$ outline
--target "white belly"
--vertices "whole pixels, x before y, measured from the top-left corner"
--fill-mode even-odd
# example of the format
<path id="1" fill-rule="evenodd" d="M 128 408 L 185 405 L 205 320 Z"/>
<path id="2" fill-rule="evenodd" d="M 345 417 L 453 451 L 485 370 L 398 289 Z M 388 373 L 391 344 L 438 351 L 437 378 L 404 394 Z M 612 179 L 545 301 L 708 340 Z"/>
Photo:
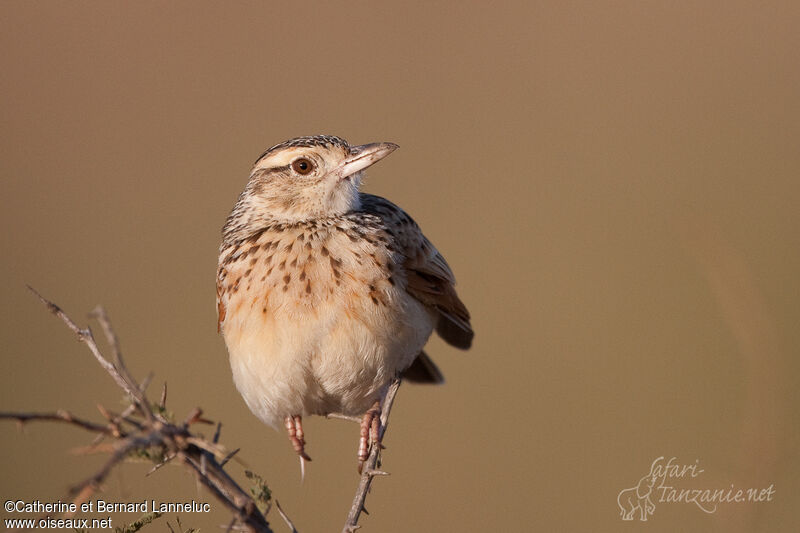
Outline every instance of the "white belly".
<path id="1" fill-rule="evenodd" d="M 335 413 L 361 415 L 382 396 L 395 375 L 409 366 L 429 338 L 434 325 L 434 318 L 422 305 L 402 290 L 396 290 L 389 293 L 388 305 L 377 305 L 365 298 L 355 301 L 342 293 L 311 305 L 302 305 L 291 302 L 275 305 L 274 301 L 267 307 L 244 296 L 231 299 L 223 331 L 229 352 L 234 382 L 253 413 L 267 424 L 277 427 L 286 416 Z"/>

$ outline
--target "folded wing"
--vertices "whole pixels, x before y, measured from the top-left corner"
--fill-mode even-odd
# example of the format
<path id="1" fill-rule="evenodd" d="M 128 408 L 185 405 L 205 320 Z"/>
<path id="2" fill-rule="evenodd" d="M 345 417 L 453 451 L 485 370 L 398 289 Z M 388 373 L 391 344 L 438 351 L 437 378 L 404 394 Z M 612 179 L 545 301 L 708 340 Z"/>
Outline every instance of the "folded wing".
<path id="1" fill-rule="evenodd" d="M 470 315 L 466 307 L 456 293 L 454 276 L 445 259 L 422 233 L 418 225 L 401 209 L 387 200 L 373 195 L 362 194 L 362 209 L 383 218 L 391 228 L 394 239 L 405 259 L 402 265 L 406 275 L 408 293 L 437 313 L 438 317 L 436 331 L 446 342 L 460 349 L 468 349 L 471 345 L 474 335 L 470 322 Z"/>

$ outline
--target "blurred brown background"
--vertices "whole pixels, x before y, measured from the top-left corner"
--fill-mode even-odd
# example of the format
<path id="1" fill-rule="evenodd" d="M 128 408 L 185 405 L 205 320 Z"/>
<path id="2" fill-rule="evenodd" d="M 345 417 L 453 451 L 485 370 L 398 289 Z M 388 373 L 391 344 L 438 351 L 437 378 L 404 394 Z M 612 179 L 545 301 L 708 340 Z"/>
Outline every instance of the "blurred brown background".
<path id="1" fill-rule="evenodd" d="M 557 2 L 486 5 L 415 3 L 116 3 L 4 2 L 0 19 L 2 262 L 0 410 L 48 411 L 59 407 L 98 419 L 95 403 L 119 409 L 119 392 L 84 348 L 25 291 L 29 283 L 79 318 L 102 301 L 116 323 L 130 367 L 139 376 L 156 371 L 155 391 L 167 380 L 171 407 L 181 417 L 197 404 L 224 426 L 222 440 L 265 477 L 301 531 L 339 531 L 355 489 L 356 426 L 312 418 L 306 426 L 312 463 L 303 485 L 287 437 L 262 425 L 250 414 L 233 386 L 223 343 L 215 330 L 214 279 L 220 228 L 261 150 L 297 134 L 333 133 L 356 143 L 393 140 L 402 149 L 372 169 L 365 190 L 388 197 L 410 211 L 451 263 L 475 320 L 476 346 L 463 354 L 434 339 L 428 348 L 449 379 L 445 387 L 402 387 L 389 431 L 384 466 L 393 476 L 375 482 L 363 531 L 798 531 L 800 341 L 800 148 L 800 10 L 795 3 L 699 2 Z M 56 500 L 103 461 L 68 454 L 90 438 L 70 426 L 2 424 L 2 499 Z M 648 523 L 619 519 L 618 491 L 633 486 L 662 454 L 705 470 L 683 488 L 766 487 L 774 483 L 775 499 L 759 504 L 726 504 L 710 515 L 689 504 L 658 503 Z M 131 463 L 110 477 L 103 499 L 213 500 L 180 468 L 167 468 L 143 480 L 148 465 Z M 184 515 L 182 524 L 213 532 L 230 517 L 216 502 L 212 515 Z M 149 530 L 167 531 L 163 519 Z"/>

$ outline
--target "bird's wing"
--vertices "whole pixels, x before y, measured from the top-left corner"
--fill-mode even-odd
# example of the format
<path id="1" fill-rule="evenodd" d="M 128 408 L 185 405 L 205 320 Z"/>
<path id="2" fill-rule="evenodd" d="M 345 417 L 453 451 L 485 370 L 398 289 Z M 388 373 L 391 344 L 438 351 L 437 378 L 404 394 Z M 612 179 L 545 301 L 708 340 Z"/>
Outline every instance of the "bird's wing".
<path id="1" fill-rule="evenodd" d="M 419 301 L 437 312 L 438 316 L 436 331 L 446 342 L 460 349 L 468 349 L 471 345 L 474 334 L 470 322 L 470 315 L 466 307 L 456 293 L 454 276 L 445 259 L 422 233 L 419 227 L 402 209 L 385 199 L 374 195 L 361 194 L 362 211 L 376 215 L 385 221 L 388 233 L 392 236 L 404 257 L 402 266 L 406 275 L 406 291 Z"/>
<path id="2" fill-rule="evenodd" d="M 217 333 L 221 332 L 221 328 L 226 316 L 226 302 L 225 304 L 226 297 L 223 285 L 224 278 L 223 273 L 223 268 L 221 265 L 218 270 L 216 286 L 216 299 L 218 315 L 218 325 Z"/>

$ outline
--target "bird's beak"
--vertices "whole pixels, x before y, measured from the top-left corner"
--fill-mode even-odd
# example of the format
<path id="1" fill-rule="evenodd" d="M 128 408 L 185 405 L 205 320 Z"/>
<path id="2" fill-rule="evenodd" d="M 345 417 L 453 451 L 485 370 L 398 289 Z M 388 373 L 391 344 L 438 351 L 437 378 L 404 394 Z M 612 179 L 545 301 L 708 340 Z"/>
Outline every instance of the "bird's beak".
<path id="1" fill-rule="evenodd" d="M 373 143 L 351 147 L 350 150 L 350 155 L 342 164 L 339 169 L 339 174 L 342 179 L 346 178 L 372 165 L 385 157 L 398 148 L 397 144 L 385 142 L 383 143 Z"/>

